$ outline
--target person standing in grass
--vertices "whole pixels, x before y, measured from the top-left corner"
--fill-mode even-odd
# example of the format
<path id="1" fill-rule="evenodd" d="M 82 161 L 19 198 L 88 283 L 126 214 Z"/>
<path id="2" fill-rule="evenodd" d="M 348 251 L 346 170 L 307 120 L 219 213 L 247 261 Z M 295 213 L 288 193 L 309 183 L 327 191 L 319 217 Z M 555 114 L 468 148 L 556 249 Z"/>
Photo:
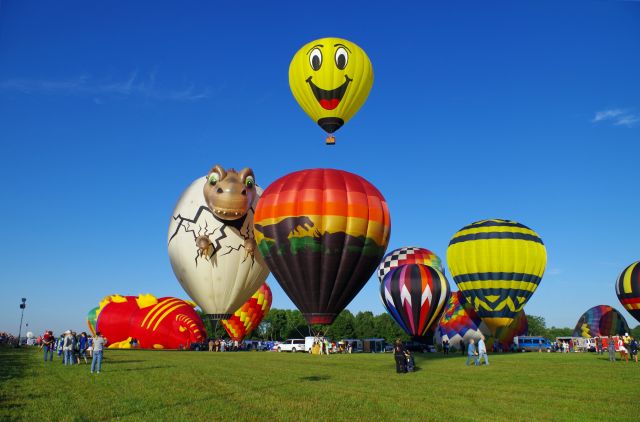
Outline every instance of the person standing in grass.
<path id="1" fill-rule="evenodd" d="M 67 330 L 64 334 L 63 347 L 63 361 L 64 365 L 72 365 L 73 351 L 73 341 L 71 331 Z"/>
<path id="2" fill-rule="evenodd" d="M 406 365 L 406 361 L 405 350 L 400 339 L 397 339 L 394 346 L 394 356 L 396 363 L 396 373 L 407 373 Z"/>
<path id="3" fill-rule="evenodd" d="M 96 335 L 93 339 L 93 354 L 91 368 L 91 373 L 100 373 L 101 369 L 101 365 L 103 356 L 103 350 L 104 346 L 107 342 L 107 339 L 101 336 L 101 333 L 97 330 Z"/>
<path id="4" fill-rule="evenodd" d="M 467 351 L 468 357 L 466 364 L 468 366 L 470 361 L 473 359 L 476 366 L 480 364 L 479 363 L 477 356 L 474 339 L 470 339 L 469 344 Z"/>
<path id="5" fill-rule="evenodd" d="M 615 344 L 613 339 L 611 335 L 608 338 L 608 345 L 607 347 L 609 355 L 609 359 L 612 363 L 616 361 L 615 351 L 616 352 L 615 348 Z"/>
<path id="6" fill-rule="evenodd" d="M 78 359 L 78 365 L 80 362 L 80 358 L 84 358 L 85 364 L 87 364 L 86 352 L 88 347 L 88 338 L 86 332 L 82 332 L 78 340 L 78 346 L 79 350 Z"/>
<path id="7" fill-rule="evenodd" d="M 464 357 L 465 348 L 464 343 L 465 342 L 461 339 L 459 343 L 459 347 L 461 352 L 461 356 L 462 354 Z"/>
<path id="8" fill-rule="evenodd" d="M 52 361 L 53 359 L 53 350 L 55 346 L 55 340 L 52 331 L 47 331 L 43 337 L 43 342 L 42 347 L 44 351 L 44 361 L 46 362 L 47 360 Z M 49 357 L 49 359 L 46 358 Z"/>
<path id="9" fill-rule="evenodd" d="M 635 338 L 631 338 L 629 344 L 630 353 L 633 360 L 637 363 L 638 363 L 638 342 Z"/>
<path id="10" fill-rule="evenodd" d="M 478 343 L 478 353 L 479 355 L 476 361 L 476 364 L 480 365 L 480 360 L 484 357 L 485 364 L 489 366 L 489 362 L 486 348 L 485 339 L 485 338 L 482 334 Z"/>

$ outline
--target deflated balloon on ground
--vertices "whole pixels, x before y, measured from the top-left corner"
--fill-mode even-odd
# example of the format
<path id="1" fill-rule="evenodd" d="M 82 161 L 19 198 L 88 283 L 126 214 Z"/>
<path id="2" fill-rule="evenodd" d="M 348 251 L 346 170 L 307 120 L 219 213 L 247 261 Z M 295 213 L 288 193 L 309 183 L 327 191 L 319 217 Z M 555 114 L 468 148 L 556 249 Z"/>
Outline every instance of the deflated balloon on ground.
<path id="1" fill-rule="evenodd" d="M 136 339 L 139 348 L 150 349 L 188 349 L 191 343 L 202 342 L 206 335 L 204 326 L 198 314 L 194 309 L 194 303 L 171 297 L 165 297 L 158 299 L 150 294 L 135 296 L 110 295 L 104 298 L 97 307 L 89 312 L 87 320 L 90 330 L 94 335 L 98 331 L 109 340 L 109 348 L 130 348 L 132 339 Z"/>

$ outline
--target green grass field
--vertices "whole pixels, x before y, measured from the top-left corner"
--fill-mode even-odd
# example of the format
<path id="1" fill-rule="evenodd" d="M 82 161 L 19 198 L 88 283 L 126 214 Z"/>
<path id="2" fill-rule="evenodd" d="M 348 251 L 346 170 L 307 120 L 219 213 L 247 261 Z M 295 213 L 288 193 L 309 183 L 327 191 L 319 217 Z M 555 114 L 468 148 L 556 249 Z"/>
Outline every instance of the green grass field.
<path id="1" fill-rule="evenodd" d="M 640 416 L 640 364 L 607 361 L 605 357 L 592 354 L 559 354 L 535 353 L 490 355 L 491 366 L 467 367 L 462 356 L 416 355 L 417 373 L 396 374 L 392 354 L 363 354 L 324 356 L 262 352 L 221 353 L 158 351 L 106 351 L 102 374 L 90 374 L 87 365 L 64 367 L 56 355 L 53 363 L 44 363 L 38 350 L 0 348 L 0 420 L 104 420 L 114 418 L 125 420 L 389 420 L 403 419 L 427 421 L 456 420 L 558 420 L 585 421 L 638 420 Z"/>

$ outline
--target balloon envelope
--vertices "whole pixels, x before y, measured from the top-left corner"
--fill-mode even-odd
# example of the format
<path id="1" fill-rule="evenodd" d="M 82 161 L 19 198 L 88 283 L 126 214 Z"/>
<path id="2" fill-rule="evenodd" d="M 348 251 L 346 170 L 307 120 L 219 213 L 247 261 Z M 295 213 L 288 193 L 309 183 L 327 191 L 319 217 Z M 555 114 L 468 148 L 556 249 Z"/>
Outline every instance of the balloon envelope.
<path id="1" fill-rule="evenodd" d="M 625 333 L 629 333 L 629 328 L 625 319 L 620 312 L 608 305 L 598 305 L 587 310 L 579 319 L 574 329 L 573 336 L 590 338 L 591 337 L 624 335 Z"/>
<path id="2" fill-rule="evenodd" d="M 637 261 L 623 270 L 616 283 L 616 292 L 619 300 L 626 310 L 640 323 L 640 261 Z"/>
<path id="3" fill-rule="evenodd" d="M 458 287 L 494 334 L 498 328 L 508 326 L 523 307 L 536 289 L 542 278 L 546 264 L 546 250 L 540 237 L 531 229 L 514 221 L 494 219 L 481 221 L 468 225 L 456 233 L 451 240 L 447 252 L 447 261 L 451 273 Z"/>
<path id="4" fill-rule="evenodd" d="M 240 342 L 256 328 L 268 313 L 270 309 L 272 301 L 272 296 L 271 291 L 267 283 L 263 284 L 242 307 L 237 310 L 228 320 L 222 320 L 222 324 L 232 340 Z"/>
<path id="5" fill-rule="evenodd" d="M 174 349 L 183 348 L 188 349 L 191 343 L 203 341 L 206 334 L 204 326 L 199 316 L 194 309 L 195 304 L 172 297 L 165 297 L 158 299 L 151 294 L 130 296 L 113 295 L 105 297 L 100 303 L 99 307 L 90 311 L 88 320 L 95 320 L 95 326 L 89 325 L 93 333 L 100 331 L 102 335 L 108 339 L 110 348 L 131 348 L 129 341 L 133 338 L 138 339 L 138 348 L 151 349 Z"/>
<path id="6" fill-rule="evenodd" d="M 434 253 L 428 249 L 417 247 L 401 247 L 386 254 L 378 267 L 378 271 L 377 273 L 379 281 L 381 282 L 389 271 L 394 268 L 400 266 L 413 263 L 428 265 L 434 267 L 444 274 L 444 268 L 442 265 L 441 259 Z"/>
<path id="7" fill-rule="evenodd" d="M 263 284 L 269 272 L 267 267 L 259 253 L 247 256 L 244 247 L 245 239 L 253 236 L 253 211 L 261 191 L 258 187 L 256 198 L 245 217 L 232 223 L 223 221 L 214 216 L 206 204 L 203 192 L 203 187 L 207 180 L 203 177 L 194 181 L 180 197 L 171 218 L 168 233 L 168 251 L 173 271 L 185 291 L 211 319 L 228 319 Z M 213 246 L 213 253 L 212 257 L 200 256 L 196 240 L 200 235 L 207 235 Z"/>
<path id="8" fill-rule="evenodd" d="M 329 169 L 314 169 L 295 172 L 276 180 L 265 191 L 256 208 L 255 223 L 255 235 L 259 250 L 276 279 L 310 324 L 330 324 L 362 288 L 374 271 L 384 253 L 389 240 L 390 220 L 386 202 L 378 190 L 362 177 L 345 171 Z"/>
<path id="9" fill-rule="evenodd" d="M 495 338 L 489 328 L 480 318 L 475 310 L 466 300 L 462 292 L 458 291 L 452 294 L 440 320 L 435 335 L 435 340 L 440 345 L 444 339 L 449 339 L 450 345 L 459 349 L 461 340 L 466 344 L 472 339 L 477 342 L 484 335 L 488 342 L 493 342 L 498 341 L 502 348 L 508 348 L 513 342 L 513 337 L 518 336 L 527 335 L 528 331 L 528 322 L 524 310 L 520 311 L 509 326 L 500 328 Z"/>
<path id="10" fill-rule="evenodd" d="M 430 266 L 418 264 L 408 264 L 391 270 L 385 277 L 380 286 L 380 297 L 384 306 L 392 317 L 403 329 L 406 333 L 414 337 L 426 336 L 427 331 L 437 323 L 449 299 L 450 289 L 446 277 L 438 270 Z"/>
<path id="11" fill-rule="evenodd" d="M 339 38 L 323 38 L 311 42 L 302 47 L 294 56 L 289 66 L 289 82 L 291 90 L 300 107 L 324 130 L 329 133 L 335 132 L 354 115 L 366 100 L 373 83 L 373 70 L 371 62 L 365 52 L 357 45 L 347 40 Z"/>

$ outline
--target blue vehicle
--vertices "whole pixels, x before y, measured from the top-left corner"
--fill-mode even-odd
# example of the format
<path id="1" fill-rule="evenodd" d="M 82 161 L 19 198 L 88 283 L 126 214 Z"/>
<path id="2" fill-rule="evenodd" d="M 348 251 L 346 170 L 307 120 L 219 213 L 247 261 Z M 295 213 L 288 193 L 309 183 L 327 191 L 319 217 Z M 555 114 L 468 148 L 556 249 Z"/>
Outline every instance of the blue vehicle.
<path id="1" fill-rule="evenodd" d="M 514 343 L 517 350 L 522 352 L 529 351 L 551 351 L 552 347 L 552 344 L 550 340 L 543 337 L 535 336 L 518 336 L 514 338 Z"/>

